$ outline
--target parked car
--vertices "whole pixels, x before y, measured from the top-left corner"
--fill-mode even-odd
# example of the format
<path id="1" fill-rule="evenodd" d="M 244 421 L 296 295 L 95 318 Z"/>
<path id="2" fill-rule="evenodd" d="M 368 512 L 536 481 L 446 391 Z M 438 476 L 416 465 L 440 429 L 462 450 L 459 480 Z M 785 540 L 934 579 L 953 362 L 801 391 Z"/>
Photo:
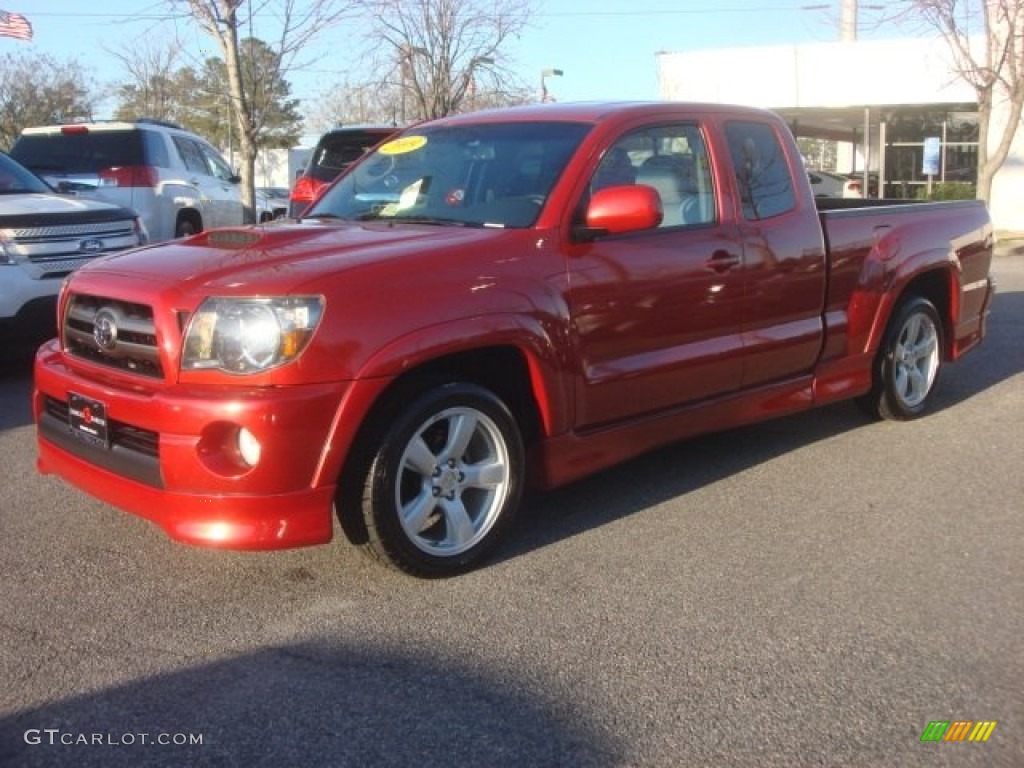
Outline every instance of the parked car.
<path id="1" fill-rule="evenodd" d="M 862 184 L 860 180 L 825 171 L 809 171 L 808 175 L 813 193 L 817 197 L 862 198 L 863 196 L 861 188 Z"/>
<path id="2" fill-rule="evenodd" d="M 396 132 L 397 128 L 388 126 L 339 127 L 326 132 L 319 140 L 306 166 L 293 185 L 291 191 L 289 213 L 290 217 L 298 217 L 320 193 L 331 182 L 369 149 Z"/>
<path id="3" fill-rule="evenodd" d="M 131 208 L 139 212 L 152 239 L 162 240 L 189 235 L 211 227 L 242 224 L 243 218 L 238 177 L 214 148 L 202 138 L 171 123 L 145 119 L 129 122 L 103 122 L 64 124 L 24 129 L 12 148 L 10 155 L 58 189 L 66 189 Z"/>
<path id="4" fill-rule="evenodd" d="M 283 218 L 288 215 L 289 199 L 289 190 L 285 188 L 269 187 L 257 187 L 255 191 L 258 215 L 257 219 L 260 224 L 274 219 Z"/>
<path id="5" fill-rule="evenodd" d="M 148 239 L 144 224 L 135 212 L 109 203 L 58 194 L 42 180 L 4 153 L 0 153 L 0 325 L 6 338 L 45 338 L 53 335 L 56 327 L 56 298 L 64 278 L 85 263 L 99 256 L 144 244 Z"/>
<path id="6" fill-rule="evenodd" d="M 855 397 L 872 417 L 912 420 L 930 408 L 942 365 L 959 359 L 983 340 L 995 287 L 990 275 L 994 231 L 983 201 L 853 207 L 839 200 L 815 199 L 787 123 L 769 111 L 682 103 L 603 103 L 551 104 L 474 112 L 416 125 L 364 156 L 298 219 L 268 227 L 222 230 L 105 259 L 74 273 L 61 297 L 61 341 L 43 346 L 36 358 L 34 399 L 40 468 L 157 524 L 175 540 L 218 547 L 270 550 L 329 542 L 336 517 L 351 540 L 392 566 L 420 576 L 450 576 L 479 564 L 511 529 L 524 487 L 558 486 L 673 441 Z M 131 317 L 131 342 L 104 345 L 105 321 Z M 86 409 L 117 426 L 98 427 L 79 416 Z"/>

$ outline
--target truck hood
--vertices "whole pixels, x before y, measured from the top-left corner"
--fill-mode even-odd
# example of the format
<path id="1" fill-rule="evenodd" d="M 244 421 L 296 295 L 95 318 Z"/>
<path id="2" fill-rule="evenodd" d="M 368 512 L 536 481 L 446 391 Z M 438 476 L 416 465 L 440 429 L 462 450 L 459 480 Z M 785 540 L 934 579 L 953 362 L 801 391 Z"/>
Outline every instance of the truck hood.
<path id="1" fill-rule="evenodd" d="M 38 216 L 49 216 L 65 214 L 78 214 L 104 211 L 120 211 L 119 206 L 89 198 L 65 196 L 55 194 L 35 193 L 16 193 L 14 194 L 0 194 L 0 217 L 32 218 Z"/>
<path id="2" fill-rule="evenodd" d="M 183 293 L 200 293 L 204 295 L 282 295 L 316 284 L 319 278 L 375 263 L 471 247 L 486 254 L 489 243 L 501 235 L 501 229 L 437 226 L 376 221 L 364 223 L 306 221 L 206 231 L 186 240 L 167 242 L 108 256 L 86 265 L 77 274 L 90 278 L 103 273 L 164 286 L 172 285 Z"/>

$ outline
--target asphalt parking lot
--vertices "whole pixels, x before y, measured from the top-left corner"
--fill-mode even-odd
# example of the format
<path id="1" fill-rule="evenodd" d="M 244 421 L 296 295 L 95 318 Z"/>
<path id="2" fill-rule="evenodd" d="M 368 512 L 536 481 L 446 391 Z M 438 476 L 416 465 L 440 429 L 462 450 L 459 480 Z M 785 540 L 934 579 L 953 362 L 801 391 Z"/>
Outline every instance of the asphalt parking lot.
<path id="1" fill-rule="evenodd" d="M 15 766 L 838 766 L 1022 766 L 1024 758 L 1024 254 L 997 258 L 999 289 L 988 340 L 965 360 L 944 370 L 934 413 L 910 424 L 868 423 L 852 405 L 843 405 L 673 446 L 550 494 L 530 497 L 509 544 L 488 566 L 458 579 L 424 582 L 387 571 L 342 544 L 278 553 L 230 553 L 172 544 L 155 528 L 35 472 L 27 365 L 15 363 L 0 369 L 0 456 L 4 456 L 0 512 L 0 764 Z M 921 742 L 930 721 L 997 721 L 985 743 Z"/>

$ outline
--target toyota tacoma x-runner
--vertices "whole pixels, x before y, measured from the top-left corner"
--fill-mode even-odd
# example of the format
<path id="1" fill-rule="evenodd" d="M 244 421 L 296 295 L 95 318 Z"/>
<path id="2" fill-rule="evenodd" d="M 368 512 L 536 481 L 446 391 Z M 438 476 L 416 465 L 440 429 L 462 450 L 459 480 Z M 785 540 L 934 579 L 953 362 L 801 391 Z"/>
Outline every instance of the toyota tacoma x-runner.
<path id="1" fill-rule="evenodd" d="M 70 276 L 59 299 L 59 337 L 39 349 L 35 369 L 34 413 L 38 426 L 38 468 L 156 524 L 179 542 L 245 549 L 285 548 L 328 542 L 336 519 L 349 539 L 390 564 L 420 577 L 455 574 L 479 563 L 508 532 L 526 484 L 543 489 L 569 482 L 669 442 L 852 398 L 877 417 L 910 420 L 928 409 L 941 368 L 982 342 L 992 297 L 993 228 L 982 201 L 900 204 L 889 201 L 815 199 L 790 129 L 774 113 L 747 108 L 683 103 L 595 104 L 538 105 L 460 115 L 410 127 L 365 155 L 334 182 L 297 221 L 217 230 L 96 260 Z"/>

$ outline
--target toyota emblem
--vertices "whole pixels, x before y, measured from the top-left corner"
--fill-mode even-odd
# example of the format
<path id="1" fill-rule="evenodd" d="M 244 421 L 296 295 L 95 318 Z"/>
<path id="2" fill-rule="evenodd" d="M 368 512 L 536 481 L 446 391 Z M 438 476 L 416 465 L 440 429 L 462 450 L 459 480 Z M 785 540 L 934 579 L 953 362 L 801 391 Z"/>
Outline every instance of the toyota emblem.
<path id="1" fill-rule="evenodd" d="M 93 337 L 99 347 L 106 350 L 111 351 L 116 347 L 117 341 L 118 329 L 115 315 L 111 310 L 104 308 L 97 312 L 94 319 Z"/>

